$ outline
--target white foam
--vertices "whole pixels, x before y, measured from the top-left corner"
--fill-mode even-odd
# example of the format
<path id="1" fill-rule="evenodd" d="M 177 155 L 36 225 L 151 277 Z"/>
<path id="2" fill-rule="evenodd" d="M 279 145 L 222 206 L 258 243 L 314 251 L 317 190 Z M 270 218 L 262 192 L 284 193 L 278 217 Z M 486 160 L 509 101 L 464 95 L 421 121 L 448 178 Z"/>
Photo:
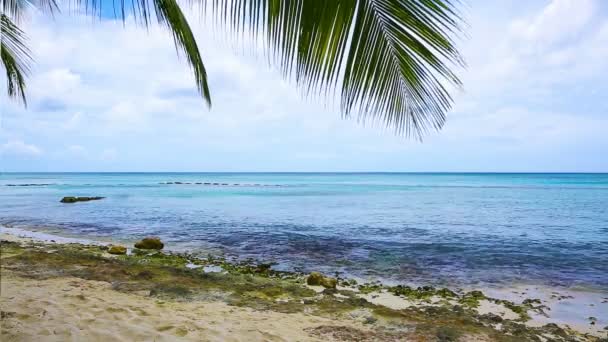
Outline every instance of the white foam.
<path id="1" fill-rule="evenodd" d="M 31 231 L 13 227 L 8 227 L 0 225 L 0 234 L 5 234 L 20 238 L 24 238 L 31 239 L 37 241 L 52 243 L 75 243 L 86 244 L 103 245 L 107 245 L 108 243 L 79 238 L 64 237 L 52 234 L 41 232 Z"/>

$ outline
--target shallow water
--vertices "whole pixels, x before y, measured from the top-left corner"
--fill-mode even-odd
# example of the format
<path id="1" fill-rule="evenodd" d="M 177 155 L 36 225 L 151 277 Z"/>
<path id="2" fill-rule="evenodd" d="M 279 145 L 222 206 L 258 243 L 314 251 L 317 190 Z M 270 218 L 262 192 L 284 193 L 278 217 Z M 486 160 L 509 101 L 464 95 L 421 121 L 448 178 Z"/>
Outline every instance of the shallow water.
<path id="1" fill-rule="evenodd" d="M 159 235 L 171 249 L 222 253 L 228 256 L 277 262 L 278 269 L 336 271 L 361 278 L 410 283 L 449 284 L 453 286 L 497 285 L 522 282 L 542 285 L 592 287 L 608 291 L 608 174 L 414 174 L 208 173 L 6 173 L 0 175 L 0 224 L 35 229 L 84 238 L 133 241 L 145 235 Z M 104 200 L 70 204 L 59 203 L 62 196 L 106 196 Z M 219 183 L 219 185 L 189 184 L 158 184 L 175 181 L 185 183 Z"/>

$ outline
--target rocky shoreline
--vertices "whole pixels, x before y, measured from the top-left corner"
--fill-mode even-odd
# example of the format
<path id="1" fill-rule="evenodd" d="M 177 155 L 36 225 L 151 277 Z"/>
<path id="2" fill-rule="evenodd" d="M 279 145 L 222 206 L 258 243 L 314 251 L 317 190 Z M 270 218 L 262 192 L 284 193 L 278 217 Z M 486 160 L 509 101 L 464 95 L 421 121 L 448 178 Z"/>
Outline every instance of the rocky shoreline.
<path id="1" fill-rule="evenodd" d="M 318 327 L 302 334 L 307 338 L 313 339 L 321 335 L 336 340 L 370 340 L 391 341 L 404 339 L 454 341 L 458 340 L 501 341 L 600 341 L 606 338 L 606 330 L 598 326 L 595 330 L 583 332 L 562 324 L 549 323 L 539 326 L 529 324 L 531 316 L 541 314 L 548 309 L 539 298 L 528 298 L 519 303 L 497 298 L 492 298 L 480 291 L 463 291 L 427 286 L 415 288 L 402 285 L 390 286 L 377 282 L 361 284 L 352 279 L 334 278 L 317 273 L 307 274 L 272 270 L 272 265 L 250 261 L 232 263 L 220 257 L 161 251 L 161 241 L 154 242 L 144 239 L 138 243 L 139 248 L 125 248 L 118 253 L 109 253 L 114 246 L 73 243 L 47 243 L 3 234 L 1 243 L 2 273 L 24 279 L 46 280 L 69 277 L 90 281 L 98 281 L 110 284 L 112 290 L 125 294 L 141 296 L 150 300 L 177 303 L 220 302 L 236 308 L 245 308 L 260 312 L 309 315 L 333 321 L 340 325 Z M 10 320 L 12 308 L 5 306 L 3 297 L 2 316 Z"/>

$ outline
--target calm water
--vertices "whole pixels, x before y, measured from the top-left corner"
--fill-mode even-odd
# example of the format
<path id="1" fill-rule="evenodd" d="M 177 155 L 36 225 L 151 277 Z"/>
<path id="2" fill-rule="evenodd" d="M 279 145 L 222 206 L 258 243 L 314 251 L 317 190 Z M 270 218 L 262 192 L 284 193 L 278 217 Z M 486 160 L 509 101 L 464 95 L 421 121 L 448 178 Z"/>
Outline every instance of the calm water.
<path id="1" fill-rule="evenodd" d="M 366 279 L 394 280 L 399 282 L 467 285 L 524 282 L 562 286 L 580 285 L 608 289 L 608 174 L 308 174 L 254 173 L 19 173 L 0 174 L 0 224 L 50 230 L 61 234 L 104 239 L 108 238 L 131 241 L 146 235 L 158 235 L 168 242 L 168 248 L 220 253 L 228 256 L 278 262 L 278 269 L 337 271 Z M 58 201 L 62 196 L 107 196 L 105 200 L 64 205 Z M 159 182 L 215 182 L 221 185 L 186 184 L 174 185 Z M 27 183 L 50 183 L 42 186 L 8 186 Z"/>

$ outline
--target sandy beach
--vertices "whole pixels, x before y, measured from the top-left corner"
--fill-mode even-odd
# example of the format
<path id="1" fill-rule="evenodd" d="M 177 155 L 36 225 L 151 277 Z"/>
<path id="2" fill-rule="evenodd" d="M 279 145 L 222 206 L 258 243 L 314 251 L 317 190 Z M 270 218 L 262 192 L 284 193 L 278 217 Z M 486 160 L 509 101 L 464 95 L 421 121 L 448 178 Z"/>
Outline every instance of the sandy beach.
<path id="1" fill-rule="evenodd" d="M 69 277 L 35 280 L 22 277 L 3 267 L 1 273 L 0 303 L 1 317 L 0 330 L 3 341 L 105 341 L 109 339 L 123 341 L 293 341 L 315 341 L 334 340 L 330 327 L 338 325 L 343 329 L 357 331 L 366 328 L 352 321 L 330 319 L 298 313 L 285 314 L 269 311 L 259 311 L 231 306 L 219 301 L 190 303 L 177 301 L 152 300 L 145 294 L 127 294 L 112 290 L 112 283 Z M 2 233 L 0 240 L 24 243 L 35 241 L 51 244 L 51 240 L 66 243 L 84 241 L 43 234 L 34 239 Z"/>
<path id="2" fill-rule="evenodd" d="M 0 319 L 3 341 L 105 341 L 109 339 L 137 341 L 173 341 L 177 340 L 220 341 L 397 341 L 405 340 L 440 341 L 564 340 L 599 341 L 602 337 L 601 321 L 589 326 L 560 323 L 558 328 L 545 314 L 544 320 L 535 319 L 539 311 L 532 306 L 524 307 L 470 293 L 444 297 L 442 290 L 426 297 L 427 290 L 416 289 L 411 295 L 396 295 L 394 291 L 365 285 L 353 287 L 339 285 L 336 290 L 319 286 L 306 286 L 304 281 L 284 275 L 280 278 L 267 275 L 243 274 L 243 269 L 215 274 L 233 278 L 216 278 L 216 283 L 200 286 L 189 278 L 205 267 L 188 263 L 184 270 L 180 269 L 181 256 L 163 255 L 162 264 L 148 264 L 145 278 L 134 276 L 144 259 L 129 260 L 136 256 L 121 256 L 126 264 L 114 264 L 120 258 L 105 252 L 106 247 L 48 235 L 16 236 L 5 232 L 0 237 L 2 244 Z M 155 280 L 155 271 L 166 271 L 169 266 L 176 278 L 168 280 L 188 287 L 163 289 Z M 239 282 L 242 276 L 249 281 L 244 288 L 222 282 Z M 89 267 L 97 273 L 87 273 Z M 107 263 L 119 268 L 114 270 Z"/>
<path id="3" fill-rule="evenodd" d="M 282 314 L 270 311 L 256 311 L 245 308 L 236 308 L 220 302 L 206 303 L 201 302 L 191 303 L 152 300 L 144 296 L 122 293 L 112 290 L 112 285 L 106 282 L 84 280 L 71 277 L 43 280 L 34 280 L 18 277 L 8 271 L 3 271 L 1 285 L 2 335 L 4 341 L 106 341 L 110 340 L 125 341 L 173 341 L 177 340 L 198 341 L 312 341 L 334 340 L 333 336 L 322 333 L 319 328 L 325 326 L 339 326 L 359 330 L 366 328 L 351 321 L 343 321 L 296 313 Z"/>

